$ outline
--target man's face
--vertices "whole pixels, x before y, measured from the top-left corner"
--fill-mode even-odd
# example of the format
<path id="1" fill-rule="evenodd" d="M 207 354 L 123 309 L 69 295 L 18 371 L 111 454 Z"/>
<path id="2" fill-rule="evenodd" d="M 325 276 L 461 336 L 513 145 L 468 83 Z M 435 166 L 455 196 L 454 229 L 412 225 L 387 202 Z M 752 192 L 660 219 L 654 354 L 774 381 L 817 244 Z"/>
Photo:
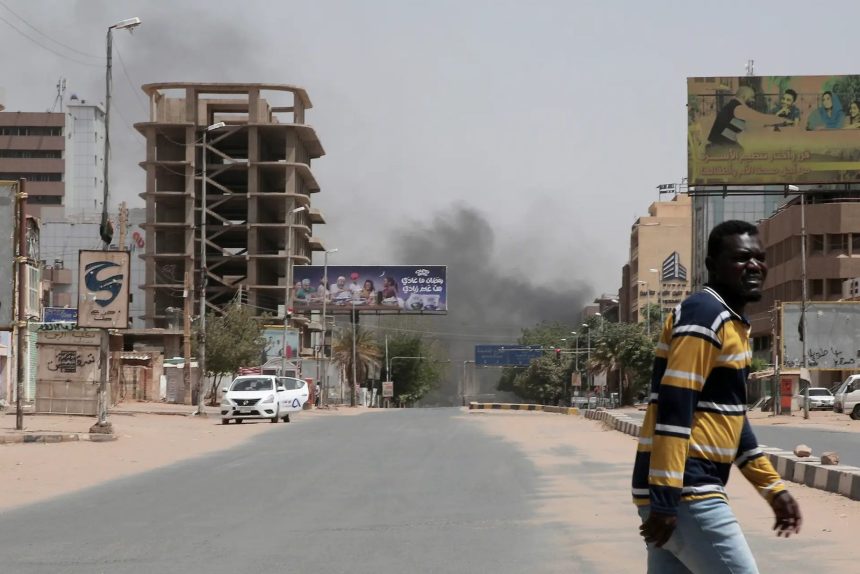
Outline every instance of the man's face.
<path id="1" fill-rule="evenodd" d="M 781 97 L 781 102 L 782 106 L 788 108 L 792 106 L 794 102 L 794 97 L 790 94 L 786 93 Z"/>
<path id="2" fill-rule="evenodd" d="M 346 280 L 345 278 L 341 277 L 337 279 L 337 282 L 336 282 L 339 287 L 341 287 L 345 286 Z"/>
<path id="3" fill-rule="evenodd" d="M 762 296 L 762 288 L 767 275 L 768 268 L 765 262 L 765 252 L 757 235 L 751 236 L 745 233 L 740 235 L 731 235 L 723 238 L 723 249 L 717 257 L 709 260 L 709 269 L 711 282 L 720 286 L 725 290 L 727 296 L 745 302 L 752 302 L 759 301 Z"/>

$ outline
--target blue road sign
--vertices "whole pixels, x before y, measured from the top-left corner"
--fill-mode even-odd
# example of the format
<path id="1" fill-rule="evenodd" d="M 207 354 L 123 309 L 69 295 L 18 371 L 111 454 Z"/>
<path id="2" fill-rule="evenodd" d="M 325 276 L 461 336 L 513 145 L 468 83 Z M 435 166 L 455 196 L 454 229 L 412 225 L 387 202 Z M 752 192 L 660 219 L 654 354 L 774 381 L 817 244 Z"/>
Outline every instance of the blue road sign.
<path id="1" fill-rule="evenodd" d="M 77 308 L 73 308 L 45 307 L 43 311 L 44 319 L 43 317 L 43 322 L 47 323 L 62 322 L 69 322 L 76 323 L 78 318 Z"/>
<path id="2" fill-rule="evenodd" d="M 475 345 L 475 364 L 487 366 L 528 366 L 532 359 L 540 358 L 542 354 L 542 349 L 540 345 L 525 346 L 516 344 L 510 344 L 506 345 Z"/>

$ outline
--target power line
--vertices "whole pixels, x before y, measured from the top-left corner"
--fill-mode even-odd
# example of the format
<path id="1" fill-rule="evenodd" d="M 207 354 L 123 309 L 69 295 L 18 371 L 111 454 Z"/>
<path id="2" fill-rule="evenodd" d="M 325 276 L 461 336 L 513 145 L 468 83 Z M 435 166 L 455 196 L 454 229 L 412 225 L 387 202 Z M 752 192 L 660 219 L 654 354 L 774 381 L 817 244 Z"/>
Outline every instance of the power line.
<path id="1" fill-rule="evenodd" d="M 48 51 L 60 57 L 85 66 L 94 67 L 103 67 L 103 64 L 97 64 L 80 61 L 43 44 L 37 40 L 28 35 L 1 15 L 0 20 L 5 23 L 14 30 L 35 44 Z"/>
<path id="2" fill-rule="evenodd" d="M 24 18 L 13 10 L 4 2 L 0 1 L 0 6 L 2 6 L 9 12 L 19 19 L 28 27 L 45 38 L 66 49 L 85 57 L 99 60 L 104 62 L 105 58 L 102 56 L 97 56 L 83 52 L 65 44 L 44 33 L 40 30 L 31 24 Z"/>
<path id="3" fill-rule="evenodd" d="M 118 46 L 113 46 L 114 49 L 117 55 L 124 75 L 135 98 L 140 105 L 145 114 L 147 111 L 147 107 L 141 98 L 139 91 L 135 88 L 134 83 L 131 79 L 125 64 Z"/>

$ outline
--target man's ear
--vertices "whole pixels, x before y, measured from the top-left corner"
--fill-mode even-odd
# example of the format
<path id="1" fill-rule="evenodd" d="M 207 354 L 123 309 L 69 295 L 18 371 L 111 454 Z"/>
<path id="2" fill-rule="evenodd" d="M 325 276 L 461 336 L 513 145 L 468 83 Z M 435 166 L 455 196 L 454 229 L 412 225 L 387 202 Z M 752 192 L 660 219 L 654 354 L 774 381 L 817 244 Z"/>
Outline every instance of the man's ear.
<path id="1" fill-rule="evenodd" d="M 711 256 L 707 256 L 705 261 L 705 265 L 708 272 L 710 273 L 714 271 L 715 263 L 715 262 Z"/>

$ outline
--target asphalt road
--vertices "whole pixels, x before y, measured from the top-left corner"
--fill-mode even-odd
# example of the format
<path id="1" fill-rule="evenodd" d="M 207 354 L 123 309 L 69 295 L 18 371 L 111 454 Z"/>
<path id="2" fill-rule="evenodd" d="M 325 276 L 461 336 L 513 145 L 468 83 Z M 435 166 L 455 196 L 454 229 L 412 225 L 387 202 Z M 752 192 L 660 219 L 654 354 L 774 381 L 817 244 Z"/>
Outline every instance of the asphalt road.
<path id="1" fill-rule="evenodd" d="M 844 432 L 810 428 L 787 427 L 782 425 L 768 426 L 759 426 L 753 425 L 753 429 L 760 444 L 791 451 L 799 444 L 805 444 L 811 447 L 815 456 L 819 456 L 822 452 L 835 451 L 839 454 L 841 464 L 860 467 L 860 433 Z M 640 422 L 644 417 L 643 411 L 634 413 L 626 413 L 631 417 Z"/>
<path id="2" fill-rule="evenodd" d="M 219 573 L 294 572 L 399 574 L 403 572 L 508 573 L 559 571 L 547 526 L 536 524 L 528 499 L 538 491 L 539 472 L 511 446 L 483 434 L 455 409 L 414 409 L 350 416 L 297 416 L 295 423 L 272 425 L 272 430 L 236 448 L 0 514 L 2 571 L 19 574 L 86 574 Z M 213 432 L 229 433 L 233 427 L 213 424 Z"/>

